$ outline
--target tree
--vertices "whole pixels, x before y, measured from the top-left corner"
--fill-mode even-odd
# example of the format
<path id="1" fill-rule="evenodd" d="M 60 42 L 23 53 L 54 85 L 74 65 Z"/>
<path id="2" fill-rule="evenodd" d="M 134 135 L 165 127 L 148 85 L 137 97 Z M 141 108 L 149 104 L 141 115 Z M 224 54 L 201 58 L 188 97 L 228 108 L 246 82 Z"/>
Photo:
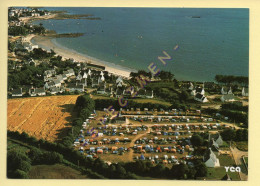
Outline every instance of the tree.
<path id="1" fill-rule="evenodd" d="M 207 176 L 208 171 L 206 166 L 202 161 L 198 160 L 197 159 L 194 163 L 194 167 L 196 171 L 195 177 L 203 177 Z"/>
<path id="2" fill-rule="evenodd" d="M 196 146 L 199 147 L 197 146 L 202 146 L 203 145 L 203 141 L 204 141 L 202 137 L 197 134 L 193 134 L 192 139 L 191 137 L 191 141 L 192 145 Z"/>
<path id="3" fill-rule="evenodd" d="M 243 139 L 243 131 L 239 129 L 240 130 L 236 130 L 235 135 L 235 140 L 238 141 L 242 141 Z"/>
<path id="4" fill-rule="evenodd" d="M 89 95 L 81 95 L 83 96 L 79 96 L 76 101 L 76 105 L 75 106 L 78 111 L 81 111 L 82 109 L 86 109 L 92 112 L 94 110 L 95 106 L 95 101 L 94 103 L 93 99 L 91 99 Z"/>
<path id="5" fill-rule="evenodd" d="M 14 173 L 14 178 L 28 179 L 29 178 L 27 173 L 26 172 L 19 169 L 17 169 Z"/>
<path id="6" fill-rule="evenodd" d="M 190 97 L 189 93 L 185 90 L 183 90 L 180 95 L 180 100 L 183 101 L 187 101 Z"/>
<path id="7" fill-rule="evenodd" d="M 27 172 L 31 169 L 31 165 L 29 161 L 21 161 L 20 163 L 19 161 L 18 169 L 23 170 L 21 171 Z"/>
<path id="8" fill-rule="evenodd" d="M 42 160 L 43 160 L 45 161 L 41 163 L 50 164 L 61 163 L 63 161 L 63 157 L 60 153 L 54 152 L 44 152 L 42 155 Z"/>
<path id="9" fill-rule="evenodd" d="M 223 140 L 227 141 L 234 140 L 235 136 L 236 135 L 234 130 L 229 128 L 230 129 L 226 129 L 221 132 L 221 137 L 222 135 Z"/>
<path id="10" fill-rule="evenodd" d="M 31 159 L 33 164 L 40 164 L 41 163 L 41 159 L 40 159 L 42 155 L 42 151 L 37 148 L 31 148 L 28 154 L 29 158 Z"/>
<path id="11" fill-rule="evenodd" d="M 242 132 L 243 136 L 243 140 L 246 141 L 248 140 L 248 130 L 246 129 L 245 128 Z"/>
<path id="12" fill-rule="evenodd" d="M 9 170 L 11 170 L 22 169 L 20 168 L 24 166 L 25 171 L 27 168 L 24 162 L 23 161 L 30 163 L 30 159 L 26 156 L 26 154 L 20 151 L 16 150 L 10 150 L 9 152 L 8 150 L 7 157 L 7 169 Z"/>
<path id="13" fill-rule="evenodd" d="M 181 164 L 175 165 L 172 167 L 170 171 L 171 171 L 172 175 L 170 175 L 174 178 L 181 179 L 187 179 L 187 174 L 189 173 L 189 169 L 187 165 L 182 163 Z"/>
<path id="14" fill-rule="evenodd" d="M 160 164 L 158 164 L 154 167 L 151 169 L 151 174 L 155 177 L 161 177 L 165 176 L 164 172 L 165 174 L 165 166 L 164 165 L 159 163 Z"/>

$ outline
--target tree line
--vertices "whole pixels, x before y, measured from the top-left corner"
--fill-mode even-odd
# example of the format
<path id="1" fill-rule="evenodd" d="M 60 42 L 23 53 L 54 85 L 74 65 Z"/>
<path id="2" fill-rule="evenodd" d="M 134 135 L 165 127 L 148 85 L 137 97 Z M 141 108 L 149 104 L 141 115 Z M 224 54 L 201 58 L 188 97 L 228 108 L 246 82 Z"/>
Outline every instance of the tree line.
<path id="1" fill-rule="evenodd" d="M 240 129 L 236 130 L 230 129 L 226 129 L 221 132 L 221 137 L 222 135 L 223 140 L 228 141 L 248 141 L 248 129 Z"/>
<path id="2" fill-rule="evenodd" d="M 41 23 L 38 25 L 28 25 L 28 24 L 21 26 L 9 26 L 8 29 L 8 35 L 15 36 L 24 36 L 28 34 L 44 34 L 46 31 L 42 24 Z"/>
<path id="3" fill-rule="evenodd" d="M 228 84 L 236 83 L 246 85 L 248 85 L 248 77 L 242 76 L 225 75 L 224 75 L 217 75 L 216 74 L 215 79 L 218 83 L 222 83 L 227 85 Z"/>

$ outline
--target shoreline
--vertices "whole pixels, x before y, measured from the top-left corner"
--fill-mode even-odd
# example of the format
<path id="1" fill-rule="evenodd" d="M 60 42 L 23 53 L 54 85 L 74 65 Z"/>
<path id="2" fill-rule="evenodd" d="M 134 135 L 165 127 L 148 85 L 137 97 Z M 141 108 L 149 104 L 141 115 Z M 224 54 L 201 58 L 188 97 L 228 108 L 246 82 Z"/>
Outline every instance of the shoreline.
<path id="1" fill-rule="evenodd" d="M 107 71 L 112 74 L 118 75 L 129 79 L 131 71 L 132 72 L 136 72 L 137 70 L 132 69 L 114 64 L 109 62 L 103 61 L 93 57 L 86 55 L 88 54 L 83 54 L 76 51 L 72 49 L 67 48 L 63 46 L 62 46 L 55 41 L 56 38 L 54 37 L 43 36 L 37 35 L 32 34 L 27 36 L 26 39 L 29 42 L 34 45 L 38 45 L 39 47 L 49 51 L 51 48 L 58 55 L 62 56 L 63 59 L 67 59 L 72 58 L 77 61 L 80 62 L 93 64 L 100 65 L 105 67 L 105 71 Z"/>

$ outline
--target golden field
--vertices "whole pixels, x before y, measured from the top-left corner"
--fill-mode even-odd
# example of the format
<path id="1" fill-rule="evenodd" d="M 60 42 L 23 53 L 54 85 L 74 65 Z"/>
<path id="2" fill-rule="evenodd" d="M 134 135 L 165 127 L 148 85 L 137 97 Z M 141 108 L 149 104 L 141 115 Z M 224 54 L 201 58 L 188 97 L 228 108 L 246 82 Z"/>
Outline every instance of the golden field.
<path id="1" fill-rule="evenodd" d="M 15 131 L 22 132 L 24 131 L 30 135 L 34 136 L 38 139 L 44 139 L 50 141 L 54 141 L 58 139 L 58 134 L 66 128 L 68 123 L 71 121 L 73 109 L 75 103 L 78 95 L 69 95 L 67 96 L 61 96 L 39 97 L 27 98 L 9 99 L 7 103 L 8 103 L 8 122 L 7 129 L 11 131 Z"/>

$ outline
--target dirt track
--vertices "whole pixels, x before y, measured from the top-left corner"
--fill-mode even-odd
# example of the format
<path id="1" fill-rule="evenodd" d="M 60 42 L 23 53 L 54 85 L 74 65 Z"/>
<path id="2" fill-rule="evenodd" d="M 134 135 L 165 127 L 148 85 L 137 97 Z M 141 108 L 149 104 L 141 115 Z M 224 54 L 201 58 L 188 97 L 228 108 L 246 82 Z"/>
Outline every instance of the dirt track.
<path id="1" fill-rule="evenodd" d="M 34 136 L 38 139 L 42 138 L 43 139 L 51 141 L 55 141 L 58 137 L 59 131 L 67 127 L 66 125 L 70 120 L 72 110 L 78 96 L 78 95 L 68 96 L 62 96 L 40 97 L 28 98 L 12 99 L 8 100 L 8 124 L 7 126 L 8 130 L 21 132 L 24 131 L 30 135 Z"/>

